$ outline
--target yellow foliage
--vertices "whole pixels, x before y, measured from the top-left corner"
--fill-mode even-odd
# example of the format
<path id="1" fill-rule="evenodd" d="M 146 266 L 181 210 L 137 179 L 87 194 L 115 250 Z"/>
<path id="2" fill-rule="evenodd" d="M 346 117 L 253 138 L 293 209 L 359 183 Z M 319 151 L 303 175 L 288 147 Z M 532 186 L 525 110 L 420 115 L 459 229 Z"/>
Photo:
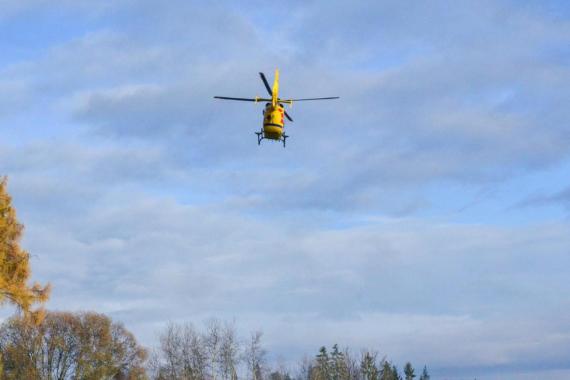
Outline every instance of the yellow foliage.
<path id="1" fill-rule="evenodd" d="M 48 299 L 50 289 L 49 284 L 43 287 L 39 284 L 35 283 L 30 287 L 27 282 L 31 274 L 29 262 L 29 254 L 20 247 L 20 241 L 23 229 L 23 226 L 17 222 L 15 209 L 12 207 L 11 198 L 6 190 L 7 181 L 5 177 L 0 179 L 0 303 L 9 302 L 19 307 L 24 313 L 27 316 L 37 323 L 41 322 L 43 313 L 41 309 L 36 311 L 31 311 L 31 305 L 38 303 L 43 303 Z"/>
<path id="2" fill-rule="evenodd" d="M 144 368 L 144 364 L 147 358 L 147 351 L 137 343 L 133 335 L 120 324 L 112 322 L 110 318 L 104 315 L 90 312 L 84 313 L 48 312 L 40 324 L 31 323 L 27 318 L 14 317 L 0 325 L 0 367 L 0 379 L 12 380 L 31 379 L 68 379 L 99 380 L 103 379 L 148 380 Z"/>

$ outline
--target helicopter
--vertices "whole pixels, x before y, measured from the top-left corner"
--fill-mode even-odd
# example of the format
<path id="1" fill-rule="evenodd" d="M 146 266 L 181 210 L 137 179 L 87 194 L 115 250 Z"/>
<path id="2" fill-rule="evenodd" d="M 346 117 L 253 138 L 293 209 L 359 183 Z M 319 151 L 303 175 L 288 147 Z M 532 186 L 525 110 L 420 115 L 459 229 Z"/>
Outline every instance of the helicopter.
<path id="1" fill-rule="evenodd" d="M 294 121 L 284 108 L 284 104 L 288 104 L 292 106 L 294 102 L 303 101 L 339 99 L 339 97 L 301 98 L 303 99 L 282 99 L 278 97 L 279 87 L 279 70 L 276 70 L 272 89 L 264 74 L 261 71 L 259 74 L 264 85 L 271 98 L 264 98 L 256 96 L 255 98 L 243 98 L 219 96 L 213 96 L 216 99 L 255 102 L 267 102 L 263 111 L 263 125 L 260 131 L 255 133 L 258 139 L 258 146 L 263 139 L 273 140 L 282 142 L 284 148 L 286 145 L 286 140 L 289 136 L 285 134 L 284 130 L 285 118 L 292 122 Z"/>

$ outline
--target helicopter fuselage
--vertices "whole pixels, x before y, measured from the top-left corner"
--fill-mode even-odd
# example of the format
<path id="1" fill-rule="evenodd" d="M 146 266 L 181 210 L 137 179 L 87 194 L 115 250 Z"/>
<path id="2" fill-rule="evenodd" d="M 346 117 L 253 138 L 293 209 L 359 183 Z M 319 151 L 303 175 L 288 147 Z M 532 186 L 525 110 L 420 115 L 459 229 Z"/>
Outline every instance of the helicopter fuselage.
<path id="1" fill-rule="evenodd" d="M 279 104 L 274 106 L 270 103 L 267 103 L 265 108 L 263 112 L 263 138 L 268 139 L 281 141 L 284 134 L 284 108 Z"/>

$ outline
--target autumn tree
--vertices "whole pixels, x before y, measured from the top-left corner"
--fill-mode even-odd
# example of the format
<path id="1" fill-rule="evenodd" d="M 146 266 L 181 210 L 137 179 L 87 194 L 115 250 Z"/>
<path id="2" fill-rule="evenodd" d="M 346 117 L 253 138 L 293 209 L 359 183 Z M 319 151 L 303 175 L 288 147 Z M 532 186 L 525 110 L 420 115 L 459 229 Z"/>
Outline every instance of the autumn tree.
<path id="1" fill-rule="evenodd" d="M 23 227 L 16 219 L 16 213 L 11 202 L 11 198 L 6 191 L 7 181 L 5 177 L 0 179 L 0 303 L 5 302 L 9 302 L 17 306 L 27 315 L 32 305 L 38 303 L 42 303 L 46 301 L 49 295 L 49 286 L 42 286 L 37 283 L 29 286 L 28 282 L 31 272 L 29 262 L 30 255 L 20 247 L 20 240 L 22 235 Z"/>
<path id="2" fill-rule="evenodd" d="M 122 324 L 114 323 L 107 317 L 101 314 L 88 313 L 49 312 L 40 323 L 30 323 L 28 318 L 14 317 L 3 324 L 0 329 L 0 350 L 2 366 L 2 379 L 59 379 L 63 380 L 72 379 L 99 380 L 107 379 L 120 380 L 135 380 L 146 379 L 144 364 L 146 357 L 146 351 L 138 345 L 133 335 L 125 329 Z"/>

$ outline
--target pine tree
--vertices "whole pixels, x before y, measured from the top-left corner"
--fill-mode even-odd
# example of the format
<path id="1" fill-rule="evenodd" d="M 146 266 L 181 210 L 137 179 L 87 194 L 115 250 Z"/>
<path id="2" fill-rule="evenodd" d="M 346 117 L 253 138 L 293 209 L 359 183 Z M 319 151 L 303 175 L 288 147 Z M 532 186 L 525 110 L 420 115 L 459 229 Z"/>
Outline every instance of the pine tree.
<path id="1" fill-rule="evenodd" d="M 430 380 L 430 375 L 428 373 L 427 368 L 428 367 L 424 366 L 422 373 L 419 379 L 420 380 Z"/>
<path id="2" fill-rule="evenodd" d="M 46 301 L 49 295 L 49 285 L 44 287 L 36 283 L 30 287 L 27 283 L 31 273 L 29 262 L 29 254 L 20 247 L 19 243 L 22 234 L 23 226 L 17 222 L 15 209 L 12 207 L 11 198 L 6 190 L 7 182 L 6 177 L 0 179 L 0 303 L 8 302 L 17 306 L 23 311 L 25 315 L 31 316 L 37 319 L 41 319 L 42 312 L 38 311 L 30 313 L 31 306 L 36 303 L 42 303 Z"/>
<path id="3" fill-rule="evenodd" d="M 361 362 L 360 367 L 361 373 L 363 376 L 364 380 L 378 380 L 380 376 L 380 372 L 376 365 L 376 354 L 371 354 L 370 352 L 366 351 L 363 356 Z"/>
<path id="4" fill-rule="evenodd" d="M 331 372 L 330 367 L 330 359 L 326 347 L 320 347 L 319 353 L 316 357 L 316 362 L 313 371 L 314 374 L 310 377 L 315 380 L 330 380 L 330 376 Z"/>
<path id="5" fill-rule="evenodd" d="M 392 367 L 392 375 L 394 380 L 402 380 L 401 376 L 400 375 L 396 366 L 394 364 Z"/>
<path id="6" fill-rule="evenodd" d="M 404 370 L 405 380 L 412 380 L 416 377 L 414 369 L 410 362 L 407 362 L 404 367 Z"/>
<path id="7" fill-rule="evenodd" d="M 343 352 L 339 351 L 337 343 L 335 344 L 331 353 L 330 358 L 331 380 L 346 380 L 349 378 L 348 369 L 345 356 Z"/>
<path id="8" fill-rule="evenodd" d="M 391 365 L 389 361 L 384 361 L 383 364 L 380 377 L 380 380 L 396 380 L 396 377 L 394 373 Z"/>

